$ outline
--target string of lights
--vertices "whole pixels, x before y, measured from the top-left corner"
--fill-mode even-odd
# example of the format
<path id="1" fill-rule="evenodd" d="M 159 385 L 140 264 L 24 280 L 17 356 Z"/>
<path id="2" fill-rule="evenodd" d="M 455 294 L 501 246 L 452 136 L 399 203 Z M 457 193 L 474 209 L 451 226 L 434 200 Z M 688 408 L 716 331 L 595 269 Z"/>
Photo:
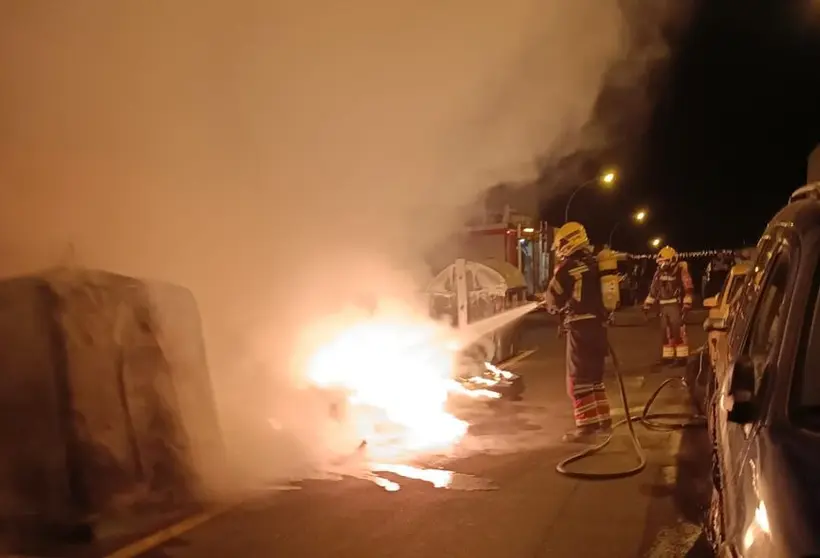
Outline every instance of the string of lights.
<path id="1" fill-rule="evenodd" d="M 719 249 L 715 250 L 708 250 L 685 252 L 679 252 L 677 257 L 684 259 L 689 259 L 705 257 L 712 257 L 723 254 L 733 254 L 739 251 L 736 250 L 723 249 Z M 630 259 L 653 259 L 657 256 L 654 252 L 649 254 L 629 254 Z"/>

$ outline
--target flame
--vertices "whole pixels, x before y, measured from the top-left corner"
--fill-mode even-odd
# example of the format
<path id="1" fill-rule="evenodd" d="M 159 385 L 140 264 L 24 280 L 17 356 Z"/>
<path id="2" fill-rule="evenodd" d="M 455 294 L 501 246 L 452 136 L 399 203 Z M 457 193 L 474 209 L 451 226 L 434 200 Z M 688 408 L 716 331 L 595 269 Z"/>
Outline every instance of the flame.
<path id="1" fill-rule="evenodd" d="M 457 364 L 457 347 L 451 330 L 429 318 L 406 309 L 394 310 L 370 315 L 334 316 L 334 324 L 307 358 L 306 375 L 309 382 L 321 388 L 337 390 L 345 394 L 348 415 L 358 436 L 370 445 L 389 446 L 404 453 L 419 453 L 449 449 L 465 435 L 468 425 L 444 410 L 449 393 L 458 387 L 453 379 Z"/>
<path id="2" fill-rule="evenodd" d="M 447 411 L 448 397 L 454 394 L 477 399 L 498 399 L 502 395 L 489 388 L 515 375 L 487 363 L 484 375 L 459 379 L 460 364 L 458 331 L 400 304 L 392 303 L 388 308 L 382 305 L 374 314 L 351 310 L 329 317 L 311 329 L 304 369 L 307 381 L 318 388 L 343 394 L 345 409 L 341 412 L 357 438 L 366 442 L 369 456 L 382 459 L 407 460 L 424 454 L 451 450 L 465 435 L 469 425 Z"/>

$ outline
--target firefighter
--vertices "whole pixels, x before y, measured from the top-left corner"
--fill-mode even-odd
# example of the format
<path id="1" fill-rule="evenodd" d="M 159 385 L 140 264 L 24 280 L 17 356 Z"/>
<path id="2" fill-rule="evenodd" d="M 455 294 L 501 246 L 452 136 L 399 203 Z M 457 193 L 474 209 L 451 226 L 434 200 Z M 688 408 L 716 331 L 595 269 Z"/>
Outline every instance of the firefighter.
<path id="1" fill-rule="evenodd" d="M 685 330 L 684 318 L 687 311 L 691 310 L 693 299 L 693 284 L 686 262 L 679 261 L 677 252 L 673 248 L 666 246 L 660 250 L 656 258 L 657 268 L 651 283 L 649 293 L 644 302 L 644 311 L 649 311 L 657 302 L 660 309 L 661 326 L 663 335 L 662 363 L 679 362 L 685 363 L 689 355 L 688 343 Z"/>
<path id="2" fill-rule="evenodd" d="M 594 442 L 598 435 L 610 432 L 612 426 L 609 403 L 603 382 L 608 343 L 605 324 L 609 313 L 605 306 L 598 260 L 593 254 L 585 228 L 577 222 L 568 222 L 556 231 L 553 247 L 558 261 L 554 276 L 550 281 L 546 293 L 546 305 L 551 312 L 560 314 L 563 320 L 562 326 L 566 334 L 566 368 L 568 393 L 573 403 L 575 428 L 564 435 L 564 442 Z"/>

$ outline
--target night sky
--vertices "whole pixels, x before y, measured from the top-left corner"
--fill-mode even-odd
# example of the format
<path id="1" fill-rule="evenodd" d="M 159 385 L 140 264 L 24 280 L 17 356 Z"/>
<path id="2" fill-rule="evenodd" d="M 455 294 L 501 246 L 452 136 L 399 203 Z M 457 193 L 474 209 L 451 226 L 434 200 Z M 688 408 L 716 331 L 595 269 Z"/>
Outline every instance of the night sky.
<path id="1" fill-rule="evenodd" d="M 638 133 L 628 137 L 629 150 L 621 150 L 622 181 L 613 192 L 596 191 L 594 186 L 583 189 L 572 203 L 571 218 L 586 223 L 594 242 L 604 242 L 616 220 L 626 218 L 633 207 L 645 204 L 653 218 L 640 229 L 624 222 L 616 232 L 612 243 L 616 248 L 646 253 L 648 237 L 661 234 L 667 242 L 680 250 L 733 247 L 755 244 L 767 222 L 786 201 L 793 190 L 805 183 L 808 154 L 820 140 L 820 2 L 778 0 L 762 2 L 712 1 L 698 3 L 684 32 L 670 35 L 671 59 L 656 71 L 650 92 L 654 103 Z M 562 221 L 566 197 L 551 199 L 543 215 L 552 222 Z M 597 153 L 584 167 L 587 174 L 617 155 Z M 622 130 L 629 130 L 629 120 L 620 122 Z"/>

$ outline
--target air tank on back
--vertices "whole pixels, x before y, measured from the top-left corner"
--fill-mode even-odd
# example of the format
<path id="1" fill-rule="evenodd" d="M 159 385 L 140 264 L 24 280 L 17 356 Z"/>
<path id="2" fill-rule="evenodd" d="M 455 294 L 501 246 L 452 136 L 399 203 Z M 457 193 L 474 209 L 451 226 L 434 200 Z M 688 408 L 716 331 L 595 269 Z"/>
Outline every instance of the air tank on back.
<path id="1" fill-rule="evenodd" d="M 598 264 L 601 277 L 600 280 L 604 306 L 609 312 L 613 312 L 618 308 L 620 301 L 620 282 L 618 274 L 618 258 L 616 252 L 605 246 L 597 255 Z"/>

